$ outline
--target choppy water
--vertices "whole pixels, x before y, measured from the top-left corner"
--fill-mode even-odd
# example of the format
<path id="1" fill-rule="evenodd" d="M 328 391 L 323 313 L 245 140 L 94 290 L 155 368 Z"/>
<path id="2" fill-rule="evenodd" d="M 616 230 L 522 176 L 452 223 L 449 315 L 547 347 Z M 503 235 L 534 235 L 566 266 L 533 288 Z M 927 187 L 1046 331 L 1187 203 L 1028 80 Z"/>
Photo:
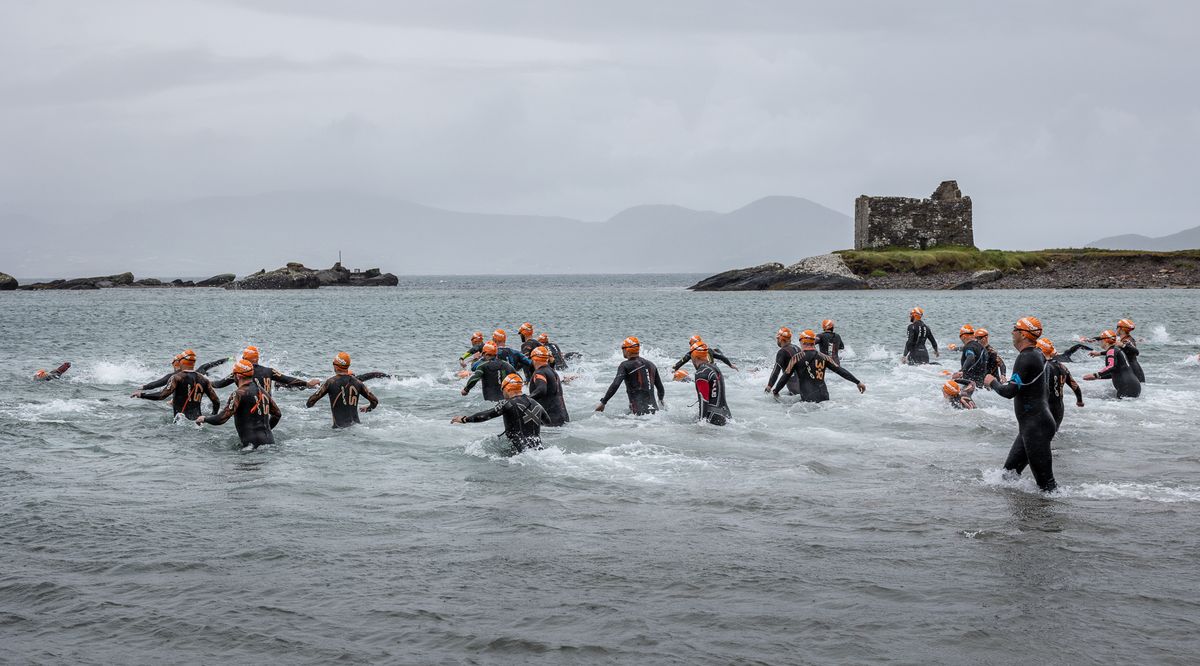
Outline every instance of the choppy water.
<path id="1" fill-rule="evenodd" d="M 1196 526 L 1200 515 L 1198 295 L 1180 291 L 937 292 L 690 294 L 687 277 L 604 278 L 412 279 L 396 289 L 280 293 L 183 290 L 0 294 L 0 661 L 130 663 L 203 662 L 590 663 L 846 663 L 1191 662 L 1200 650 L 1200 558 Z M 1139 401 L 1116 401 L 1107 384 L 1087 383 L 1085 409 L 1071 407 L 1055 445 L 1055 472 L 1064 489 L 1054 497 L 1039 496 L 1031 480 L 1004 482 L 999 471 L 1015 429 L 1010 403 L 983 393 L 978 412 L 954 412 L 939 399 L 940 369 L 897 366 L 908 307 L 920 304 L 944 345 L 963 321 L 1004 333 L 1018 315 L 1037 314 L 1056 341 L 1096 332 L 1125 316 L 1138 321 L 1148 384 Z M 216 429 L 171 423 L 168 405 L 127 398 L 136 385 L 166 373 L 170 356 L 188 345 L 204 360 L 235 353 L 248 342 L 261 346 L 267 364 L 306 376 L 324 377 L 333 352 L 350 351 L 357 371 L 393 370 L 399 378 L 372 383 L 384 405 L 352 431 L 331 431 L 325 405 L 305 411 L 302 392 L 279 392 L 284 415 L 274 448 L 238 452 L 232 424 Z M 480 397 L 460 398 L 455 359 L 471 330 L 515 326 L 525 319 L 585 356 L 566 395 L 574 422 L 548 437 L 548 449 L 504 458 L 492 424 L 450 426 L 449 417 L 482 408 Z M 614 372 L 621 338 L 636 333 L 660 368 L 678 357 L 696 331 L 734 357 L 744 371 L 728 374 L 734 422 L 723 429 L 695 423 L 691 384 L 668 385 L 668 411 L 645 419 L 591 411 Z M 817 406 L 775 402 L 762 392 L 777 326 L 810 327 L 832 316 L 851 349 L 845 364 L 870 386 L 865 396 L 831 375 L 832 402 Z M 66 359 L 76 364 L 64 381 L 34 385 L 27 376 Z M 1075 363 L 1077 376 L 1099 363 Z"/>

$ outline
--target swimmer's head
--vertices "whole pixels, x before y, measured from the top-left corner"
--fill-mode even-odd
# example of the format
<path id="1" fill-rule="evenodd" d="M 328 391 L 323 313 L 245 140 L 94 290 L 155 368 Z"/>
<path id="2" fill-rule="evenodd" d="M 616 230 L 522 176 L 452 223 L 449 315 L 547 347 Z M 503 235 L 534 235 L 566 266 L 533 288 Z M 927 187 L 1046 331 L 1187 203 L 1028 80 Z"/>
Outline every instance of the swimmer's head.
<path id="1" fill-rule="evenodd" d="M 483 356 L 488 357 L 495 357 L 497 352 L 497 344 L 493 341 L 489 341 L 484 343 L 482 347 L 482 352 Z"/>
<path id="2" fill-rule="evenodd" d="M 972 325 L 968 324 L 964 324 L 960 329 L 959 334 L 960 339 L 964 342 L 967 342 L 969 338 L 973 337 L 975 334 L 975 330 Z"/>
<path id="3" fill-rule="evenodd" d="M 1040 321 L 1037 317 L 1029 316 L 1018 320 L 1014 326 L 1014 343 L 1018 339 L 1023 338 L 1035 343 L 1042 333 L 1042 325 Z"/>
<path id="4" fill-rule="evenodd" d="M 257 364 L 260 357 L 259 349 L 255 346 L 252 345 L 245 348 L 242 353 L 242 358 L 248 361 L 252 364 Z"/>
<path id="5" fill-rule="evenodd" d="M 781 347 L 790 344 L 792 340 L 792 331 L 787 327 L 780 327 L 777 332 L 775 337 L 779 346 Z"/>
<path id="6" fill-rule="evenodd" d="M 44 379 L 49 375 L 44 369 L 40 369 L 35 372 L 34 379 L 40 380 Z"/>
<path id="7" fill-rule="evenodd" d="M 524 383 L 520 375 L 514 373 L 506 376 L 501 382 L 501 388 L 506 397 L 511 398 L 521 394 Z"/>
<path id="8" fill-rule="evenodd" d="M 948 399 L 952 400 L 958 398 L 961 394 L 961 385 L 954 380 L 948 380 L 943 384 L 942 389 L 943 395 Z"/>
<path id="9" fill-rule="evenodd" d="M 1129 332 L 1135 329 L 1134 323 L 1129 319 L 1122 319 L 1117 322 L 1117 332 Z"/>
<path id="10" fill-rule="evenodd" d="M 173 357 L 172 364 L 172 368 L 175 370 L 179 370 L 181 367 L 182 354 L 177 354 Z"/>
<path id="11" fill-rule="evenodd" d="M 1111 330 L 1104 330 L 1097 338 L 1105 347 L 1106 349 L 1116 344 L 1117 340 L 1117 335 Z"/>
<path id="12" fill-rule="evenodd" d="M 695 362 L 708 362 L 709 358 L 709 348 L 705 343 L 701 342 L 700 343 L 693 345 L 690 350 L 690 357 Z"/>
<path id="13" fill-rule="evenodd" d="M 817 338 L 815 332 L 810 329 L 806 329 L 800 333 L 799 339 L 802 345 L 808 346 L 815 345 Z"/>
<path id="14" fill-rule="evenodd" d="M 1040 350 L 1047 359 L 1051 359 L 1055 356 L 1056 350 L 1051 340 L 1043 337 L 1038 339 L 1036 343 L 1037 348 Z"/>
<path id="15" fill-rule="evenodd" d="M 975 329 L 973 334 L 975 339 L 986 345 L 988 341 L 989 337 L 989 331 L 984 328 Z"/>
<path id="16" fill-rule="evenodd" d="M 180 354 L 180 368 L 185 371 L 190 371 L 194 369 L 196 361 L 196 355 L 194 351 L 189 348 Z"/>
<path id="17" fill-rule="evenodd" d="M 689 347 L 693 347 L 703 342 L 702 337 L 699 334 L 693 335 L 689 338 Z"/>
<path id="18" fill-rule="evenodd" d="M 545 344 L 549 342 L 549 338 L 548 334 L 543 332 L 537 336 L 537 341 L 541 344 Z"/>
<path id="19" fill-rule="evenodd" d="M 531 351 L 530 357 L 535 367 L 542 367 L 548 364 L 551 358 L 551 354 L 548 348 L 540 346 Z"/>
<path id="20" fill-rule="evenodd" d="M 472 334 L 471 339 L 471 344 L 482 344 L 484 340 L 484 336 L 481 331 L 477 331 Z"/>
<path id="21" fill-rule="evenodd" d="M 243 358 L 243 359 L 234 364 L 233 371 L 234 375 L 240 378 L 249 378 L 253 376 L 254 371 L 254 367 L 252 363 Z"/>
<path id="22" fill-rule="evenodd" d="M 835 327 L 835 321 L 831 319 L 824 319 L 821 323 L 822 331 L 833 331 Z"/>
<path id="23" fill-rule="evenodd" d="M 531 337 L 534 331 L 533 325 L 529 322 L 525 322 L 521 324 L 518 330 L 519 334 L 525 338 Z"/>
<path id="24" fill-rule="evenodd" d="M 630 336 L 625 338 L 621 346 L 623 354 L 626 358 L 632 358 L 640 355 L 640 340 L 634 336 Z"/>
<path id="25" fill-rule="evenodd" d="M 915 307 L 910 310 L 910 321 L 915 321 L 923 319 L 924 310 L 920 307 Z"/>
<path id="26" fill-rule="evenodd" d="M 340 352 L 335 355 L 332 361 L 335 373 L 340 374 L 348 374 L 351 363 L 351 358 L 349 354 L 345 352 Z"/>
<path id="27" fill-rule="evenodd" d="M 506 343 L 507 335 L 505 329 L 497 329 L 493 332 L 492 339 L 498 346 Z"/>

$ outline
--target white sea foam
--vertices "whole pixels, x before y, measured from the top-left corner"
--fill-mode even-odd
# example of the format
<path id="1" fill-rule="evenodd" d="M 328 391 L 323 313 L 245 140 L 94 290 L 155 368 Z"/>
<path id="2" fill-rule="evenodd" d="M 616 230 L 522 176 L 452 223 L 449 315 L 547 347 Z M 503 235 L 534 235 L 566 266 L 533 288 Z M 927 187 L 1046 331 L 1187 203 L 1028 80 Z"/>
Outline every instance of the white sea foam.
<path id="1" fill-rule="evenodd" d="M 1049 497 L 1100 500 L 1133 500 L 1165 503 L 1200 502 L 1200 487 L 1171 487 L 1156 483 L 1116 482 L 1061 484 Z M 1030 493 L 1041 493 L 1028 469 L 1019 477 L 1009 475 L 1002 469 L 994 468 L 982 470 L 982 483 L 987 486 L 1009 488 Z"/>
<path id="2" fill-rule="evenodd" d="M 101 360 L 93 362 L 84 362 L 74 366 L 64 375 L 64 379 L 79 383 L 107 385 L 140 384 L 156 379 L 170 371 L 169 364 L 153 367 L 133 357 L 118 361 Z"/>

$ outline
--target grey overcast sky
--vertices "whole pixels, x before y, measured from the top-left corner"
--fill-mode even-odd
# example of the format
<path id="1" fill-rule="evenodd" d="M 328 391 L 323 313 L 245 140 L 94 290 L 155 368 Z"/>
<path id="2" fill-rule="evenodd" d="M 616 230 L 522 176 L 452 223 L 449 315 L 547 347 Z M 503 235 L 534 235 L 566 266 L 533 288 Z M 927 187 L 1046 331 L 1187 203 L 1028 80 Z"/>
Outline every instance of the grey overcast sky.
<path id="1" fill-rule="evenodd" d="M 978 240 L 992 247 L 1065 246 L 1128 231 L 1157 236 L 1199 224 L 1192 196 L 1200 138 L 1200 2 L 912 2 L 546 1 L 240 0 L 4 0 L 0 16 L 0 207 L 35 215 L 76 207 L 300 190 L 355 190 L 465 211 L 559 215 L 599 221 L 637 203 L 672 203 L 700 209 L 729 210 L 768 194 L 803 196 L 850 215 L 859 193 L 927 196 L 942 179 L 955 178 L 975 202 Z"/>

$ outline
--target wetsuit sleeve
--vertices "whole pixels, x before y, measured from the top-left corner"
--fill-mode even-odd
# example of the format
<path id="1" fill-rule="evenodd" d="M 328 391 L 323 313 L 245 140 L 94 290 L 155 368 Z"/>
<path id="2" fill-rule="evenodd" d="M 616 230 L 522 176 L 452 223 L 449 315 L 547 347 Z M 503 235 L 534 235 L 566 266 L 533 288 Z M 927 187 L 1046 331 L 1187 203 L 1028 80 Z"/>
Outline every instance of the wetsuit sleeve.
<path id="1" fill-rule="evenodd" d="M 974 349 L 966 348 L 963 353 L 960 369 L 964 375 L 970 375 L 972 370 L 981 360 L 980 355 L 976 353 Z"/>
<path id="2" fill-rule="evenodd" d="M 529 391 L 529 396 L 535 398 L 544 395 L 547 391 L 548 387 L 548 383 L 544 375 L 535 372 L 531 379 Z"/>
<path id="3" fill-rule="evenodd" d="M 1081 388 L 1068 369 L 1060 365 L 1059 368 L 1065 377 L 1065 382 L 1071 389 L 1075 395 L 1078 402 L 1082 402 L 1083 398 Z"/>
<path id="4" fill-rule="evenodd" d="M 170 396 L 175 392 L 177 382 L 175 374 L 172 374 L 169 379 L 165 387 L 159 393 L 142 394 L 138 397 L 149 400 L 162 400 Z"/>
<path id="5" fill-rule="evenodd" d="M 267 398 L 269 405 L 269 415 L 270 413 L 269 427 L 273 430 L 277 425 L 281 419 L 282 413 L 274 399 L 268 393 Z"/>
<path id="6" fill-rule="evenodd" d="M 710 352 L 714 360 L 720 361 L 724 363 L 729 367 L 733 367 L 731 360 L 718 349 L 712 348 Z"/>
<path id="7" fill-rule="evenodd" d="M 1005 363 L 1002 357 L 997 354 L 997 369 L 999 373 L 999 376 L 1003 377 L 1007 376 L 1007 368 Z"/>
<path id="8" fill-rule="evenodd" d="M 654 372 L 654 381 L 659 401 L 661 402 L 665 400 L 665 387 L 662 381 L 660 373 L 657 370 L 657 368 L 653 368 Z"/>
<path id="9" fill-rule="evenodd" d="M 220 400 L 219 396 L 213 387 L 211 381 L 207 381 L 205 384 L 205 393 L 210 400 L 212 405 L 212 414 L 217 414 L 220 407 Z"/>
<path id="10" fill-rule="evenodd" d="M 774 366 L 768 381 L 768 385 L 774 386 L 780 374 L 783 370 L 783 365 L 787 359 L 785 348 L 780 348 L 777 352 Z"/>
<path id="11" fill-rule="evenodd" d="M 314 406 L 320 398 L 324 397 L 328 392 L 330 380 L 328 379 L 320 385 L 315 393 L 309 396 L 309 397 L 306 401 L 306 408 L 310 408 Z"/>
<path id="12" fill-rule="evenodd" d="M 1114 347 L 1106 352 L 1106 365 L 1099 372 L 1095 373 L 1097 378 L 1107 379 L 1111 377 L 1115 367 L 1115 355 L 1116 351 Z"/>
<path id="13" fill-rule="evenodd" d="M 834 334 L 837 342 L 837 350 L 844 350 L 845 346 L 843 341 L 840 335 Z"/>
<path id="14" fill-rule="evenodd" d="M 1081 349 L 1089 350 L 1089 352 L 1092 348 L 1082 343 L 1076 343 L 1069 348 L 1065 353 L 1059 355 L 1066 361 L 1070 362 L 1072 355 Z"/>
<path id="15" fill-rule="evenodd" d="M 854 375 L 840 365 L 830 357 L 826 356 L 826 367 L 830 370 L 848 381 L 856 384 L 861 383 Z"/>
<path id="16" fill-rule="evenodd" d="M 797 353 L 792 356 L 773 389 L 773 393 L 779 394 L 786 385 L 789 379 L 793 373 L 796 365 L 803 353 Z"/>
<path id="17" fill-rule="evenodd" d="M 472 389 L 484 376 L 484 371 L 476 368 L 479 366 L 473 366 L 474 372 L 469 379 L 463 390 L 468 394 Z"/>
<path id="18" fill-rule="evenodd" d="M 937 343 L 931 328 L 926 325 L 926 336 L 932 347 L 935 349 L 938 347 Z"/>
<path id="19" fill-rule="evenodd" d="M 503 368 L 505 375 L 510 374 L 514 374 L 517 372 L 513 365 L 507 362 L 502 361 L 504 367 Z"/>
<path id="20" fill-rule="evenodd" d="M 305 380 L 289 376 L 282 373 L 272 368 L 272 373 L 271 380 L 278 385 L 294 388 L 303 388 L 307 386 L 307 382 Z"/>
<path id="21" fill-rule="evenodd" d="M 208 371 L 215 367 L 224 363 L 230 359 L 226 358 L 222 358 L 217 360 L 206 363 L 200 366 L 196 371 L 202 374 L 207 374 Z"/>
<path id="22" fill-rule="evenodd" d="M 624 381 L 627 373 L 625 362 L 618 366 L 618 370 L 614 379 L 600 403 L 606 405 L 609 400 L 613 397 Z"/>
<path id="23" fill-rule="evenodd" d="M 493 407 L 489 409 L 464 417 L 463 421 L 469 423 L 475 423 L 487 421 L 502 415 L 507 401 L 503 401 L 498 403 Z"/>
<path id="24" fill-rule="evenodd" d="M 224 408 L 219 414 L 209 415 L 204 418 L 204 423 L 212 425 L 220 425 L 225 423 L 232 417 L 236 410 L 240 401 L 240 391 L 234 391 L 229 397 Z"/>
<path id="25" fill-rule="evenodd" d="M 378 371 L 371 372 L 365 373 L 356 376 L 362 383 L 370 380 L 381 378 L 392 378 L 389 373 Z"/>
<path id="26" fill-rule="evenodd" d="M 1045 367 L 1037 367 L 1037 361 L 1026 361 L 1026 355 L 1022 354 L 1018 358 L 1014 368 L 1014 372 L 1010 381 L 1003 383 L 994 378 L 989 386 L 996 393 L 1007 399 L 1011 399 L 1016 396 L 1023 384 L 1022 377 L 1038 377 Z"/>
<path id="27" fill-rule="evenodd" d="M 234 376 L 232 373 L 224 378 L 213 381 L 212 386 L 217 389 L 226 387 L 234 383 Z"/>
<path id="28" fill-rule="evenodd" d="M 908 356 L 915 349 L 917 337 L 917 328 L 915 324 L 909 324 L 907 331 L 907 337 L 903 355 Z"/>
<path id="29" fill-rule="evenodd" d="M 1136 360 L 1140 352 L 1135 344 L 1127 342 L 1121 346 L 1121 349 L 1130 360 Z"/>
<path id="30" fill-rule="evenodd" d="M 523 354 L 519 352 L 515 354 L 517 365 L 522 368 L 527 368 L 533 370 L 534 366 L 530 358 Z"/>
<path id="31" fill-rule="evenodd" d="M 175 373 L 171 372 L 159 379 L 141 386 L 141 391 L 147 391 L 165 386 L 169 380 L 173 377 Z"/>
<path id="32" fill-rule="evenodd" d="M 683 357 L 672 366 L 672 371 L 677 371 L 690 360 L 690 352 L 685 354 Z"/>
<path id="33" fill-rule="evenodd" d="M 361 396 L 365 397 L 368 400 L 369 404 L 367 411 L 371 411 L 378 407 L 379 401 L 378 399 L 363 382 L 360 378 L 357 385 Z"/>

